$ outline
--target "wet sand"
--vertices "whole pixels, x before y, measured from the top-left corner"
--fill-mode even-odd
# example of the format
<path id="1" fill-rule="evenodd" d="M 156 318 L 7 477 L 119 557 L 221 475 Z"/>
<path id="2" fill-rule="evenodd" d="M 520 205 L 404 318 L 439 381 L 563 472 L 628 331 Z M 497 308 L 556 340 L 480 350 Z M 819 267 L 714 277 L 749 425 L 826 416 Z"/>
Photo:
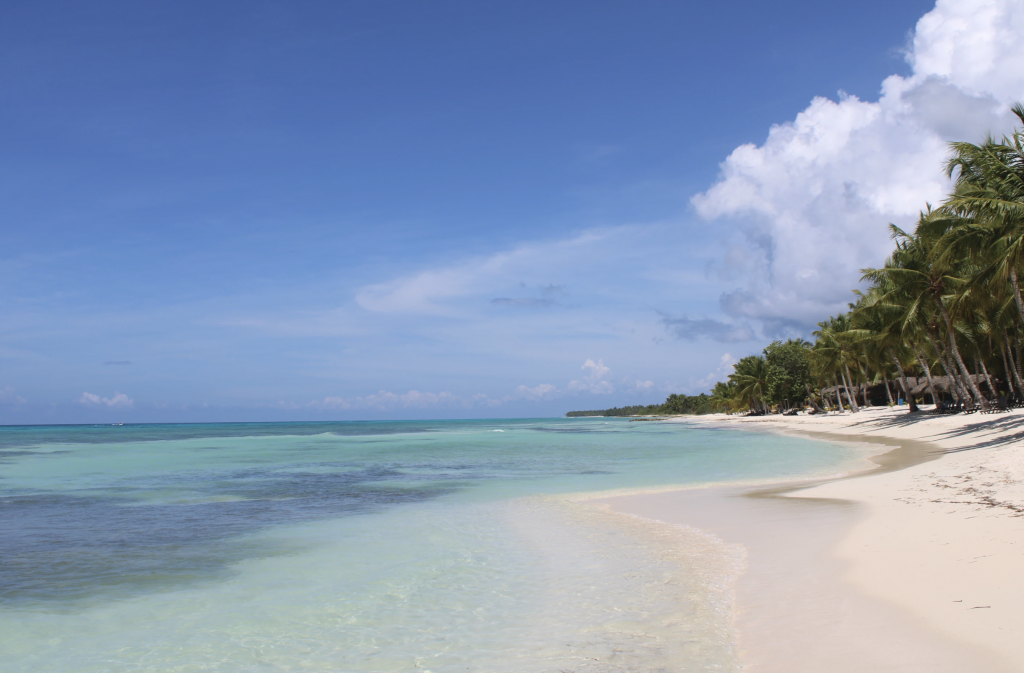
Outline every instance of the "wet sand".
<path id="1" fill-rule="evenodd" d="M 612 510 L 663 522 L 696 527 L 747 549 L 747 566 L 735 585 L 736 625 L 744 667 L 753 672 L 974 671 L 1024 671 L 1024 649 L 1017 645 L 1024 621 L 1024 520 L 1013 503 L 1024 505 L 1024 454 L 1017 435 L 1024 427 L 1024 412 L 987 416 L 909 416 L 899 410 L 873 409 L 854 415 L 749 419 L 698 417 L 682 421 L 747 429 L 808 435 L 831 441 L 866 441 L 880 445 L 875 469 L 844 478 L 755 489 L 730 487 L 614 497 L 595 502 Z"/>

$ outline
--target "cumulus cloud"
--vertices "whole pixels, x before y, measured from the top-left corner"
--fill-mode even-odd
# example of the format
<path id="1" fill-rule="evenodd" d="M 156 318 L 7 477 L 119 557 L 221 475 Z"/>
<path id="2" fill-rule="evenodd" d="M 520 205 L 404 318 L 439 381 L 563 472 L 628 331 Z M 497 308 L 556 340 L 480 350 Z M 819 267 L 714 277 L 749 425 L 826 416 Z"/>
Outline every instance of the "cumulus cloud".
<path id="1" fill-rule="evenodd" d="M 113 396 L 109 398 L 103 397 L 93 393 L 83 392 L 78 401 L 82 405 L 93 407 L 105 406 L 111 408 L 132 408 L 134 404 L 133 400 L 123 393 L 115 392 Z"/>
<path id="2" fill-rule="evenodd" d="M 585 375 L 579 379 L 571 380 L 563 389 L 552 384 L 546 383 L 535 386 L 519 385 L 513 393 L 502 398 L 506 402 L 524 399 L 533 401 L 546 400 L 563 397 L 569 394 L 589 393 L 594 394 L 607 394 L 615 391 L 615 386 L 607 379 L 612 370 L 604 364 L 602 359 L 595 360 L 587 358 L 581 368 Z M 651 381 L 643 382 L 637 380 L 636 385 L 638 389 L 646 389 L 654 385 Z"/>
<path id="3" fill-rule="evenodd" d="M 602 359 L 595 361 L 591 359 L 587 359 L 581 367 L 581 370 L 588 372 L 587 377 L 594 379 L 599 379 L 608 375 L 611 371 L 609 367 L 605 366 Z"/>
<path id="4" fill-rule="evenodd" d="M 736 325 L 712 319 L 692 319 L 685 316 L 679 317 L 663 316 L 662 321 L 668 331 L 677 338 L 688 341 L 692 341 L 702 337 L 725 343 L 732 343 L 750 341 L 756 338 L 753 328 L 746 322 Z"/>
<path id="5" fill-rule="evenodd" d="M 570 392 L 588 392 L 596 394 L 607 394 L 614 392 L 614 385 L 605 378 L 612 372 L 609 367 L 605 366 L 602 359 L 597 360 L 587 359 L 581 367 L 585 374 L 583 380 L 571 380 L 566 388 Z"/>
<path id="6" fill-rule="evenodd" d="M 718 270 L 722 280 L 739 280 L 739 287 L 721 296 L 722 310 L 733 317 L 763 320 L 769 337 L 804 333 L 810 324 L 846 307 L 863 267 L 879 265 L 891 249 L 885 224 L 911 225 L 926 202 L 940 202 L 950 186 L 941 169 L 951 140 L 979 141 L 988 132 L 1005 133 L 1013 126 L 1009 107 L 1024 96 L 1024 4 L 1013 0 L 941 0 L 917 24 L 906 56 L 913 73 L 908 77 L 893 75 L 882 82 L 880 99 L 872 102 L 841 94 L 836 101 L 818 96 L 792 121 L 771 127 L 764 145 L 740 145 L 723 162 L 718 182 L 691 200 L 701 218 L 731 220 L 737 225 Z M 682 325 L 684 335 L 701 328 Z"/>
<path id="7" fill-rule="evenodd" d="M 705 391 L 716 382 L 724 380 L 733 370 L 733 366 L 737 361 L 732 354 L 727 352 L 722 355 L 719 360 L 715 371 L 711 372 L 702 378 L 690 381 L 689 386 L 689 390 Z"/>

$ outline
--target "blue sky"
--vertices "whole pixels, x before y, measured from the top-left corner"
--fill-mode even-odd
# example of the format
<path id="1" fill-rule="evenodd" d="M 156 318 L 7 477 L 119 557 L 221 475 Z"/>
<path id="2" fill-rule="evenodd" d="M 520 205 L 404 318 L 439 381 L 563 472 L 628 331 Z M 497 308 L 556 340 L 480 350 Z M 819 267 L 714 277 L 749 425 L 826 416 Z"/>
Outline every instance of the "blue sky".
<path id="1" fill-rule="evenodd" d="M 572 409 L 661 401 L 669 392 L 699 393 L 772 338 L 802 334 L 848 299 L 860 269 L 885 255 L 885 223 L 905 220 L 946 187 L 937 168 L 946 139 L 1005 129 L 1009 103 L 1024 97 L 1020 76 L 1005 70 L 1021 54 L 1016 29 L 985 42 L 999 47 L 990 54 L 971 45 L 999 25 L 1020 27 L 1013 2 L 753 3 L 326 2 L 6 3 L 0 23 L 0 225 L 0 423 L 470 417 L 556 415 Z M 961 49 L 975 60 L 947 58 Z"/>

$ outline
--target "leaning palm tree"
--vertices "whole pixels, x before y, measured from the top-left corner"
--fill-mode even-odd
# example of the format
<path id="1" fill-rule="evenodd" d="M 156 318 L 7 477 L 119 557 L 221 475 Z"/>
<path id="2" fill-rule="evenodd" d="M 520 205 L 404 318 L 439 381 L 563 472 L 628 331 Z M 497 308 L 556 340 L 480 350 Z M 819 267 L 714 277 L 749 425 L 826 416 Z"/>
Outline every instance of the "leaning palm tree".
<path id="1" fill-rule="evenodd" d="M 955 189 L 937 209 L 927 205 L 912 234 L 890 224 L 895 248 L 880 268 L 863 269 L 862 279 L 872 282 L 849 312 L 819 323 L 811 356 L 811 378 L 804 387 L 813 403 L 811 382 L 819 386 L 823 402 L 827 399 L 826 389 L 834 385 L 836 403 L 844 408 L 843 392 L 852 411 L 859 410 L 852 386 L 883 381 L 890 401 L 889 376 L 899 380 L 913 412 L 917 409 L 907 374 L 922 372 L 934 402 L 939 402 L 935 372 L 943 372 L 948 381 L 947 391 L 956 401 L 972 406 L 988 406 L 982 387 L 998 398 L 1001 385 L 997 377 L 1005 374 L 1005 390 L 1024 399 L 1024 246 L 1024 126 L 999 140 L 988 137 L 980 144 L 954 143 L 947 170 Z M 754 409 L 766 409 L 765 361 L 752 357 L 738 363 L 726 397 Z M 1023 126 L 1024 104 L 1012 108 Z M 863 404 L 868 404 L 866 384 Z"/>
<path id="2" fill-rule="evenodd" d="M 904 322 L 916 319 L 916 313 L 926 306 L 932 306 L 941 315 L 949 344 L 949 351 L 976 404 L 986 408 L 987 404 L 965 366 L 956 339 L 956 332 L 949 306 L 957 300 L 957 291 L 962 289 L 968 284 L 949 259 L 933 256 L 934 240 L 922 235 L 907 233 L 895 225 L 890 224 L 890 230 L 897 247 L 880 269 L 863 269 L 862 280 L 871 280 L 879 286 L 886 299 L 906 307 Z M 919 229 L 923 229 L 922 224 L 927 226 L 930 213 L 922 213 Z"/>
<path id="3" fill-rule="evenodd" d="M 851 331 L 870 349 L 883 352 L 895 367 L 896 375 L 907 399 L 909 412 L 915 413 L 918 409 L 905 373 L 904 362 L 910 362 L 910 357 L 906 350 L 908 327 L 908 308 L 905 302 L 905 297 L 884 283 L 871 288 L 865 293 L 855 291 L 859 299 L 853 310 L 852 318 L 855 328 Z"/>
<path id="4" fill-rule="evenodd" d="M 956 247 L 961 254 L 984 255 L 995 250 L 998 254 L 990 255 L 986 268 L 997 282 L 1009 282 L 1022 324 L 1024 324 L 1024 299 L 1021 294 L 1019 272 L 1024 266 L 1024 130 L 1016 128 L 1010 136 L 997 141 L 990 136 L 980 145 L 964 142 L 952 143 L 953 154 L 946 166 L 949 175 L 954 179 L 954 191 L 938 211 L 943 216 L 962 219 L 962 226 L 952 229 L 944 244 L 945 248 Z M 1024 125 L 1024 106 L 1018 103 L 1011 109 Z"/>
<path id="5" fill-rule="evenodd" d="M 850 334 L 851 327 L 845 313 L 817 324 L 819 329 L 811 333 L 817 338 L 810 354 L 813 368 L 821 372 L 831 372 L 836 378 L 842 380 L 842 388 L 845 392 L 851 411 L 855 413 L 859 411 L 855 397 L 851 394 L 849 365 L 856 362 L 856 355 L 852 346 L 855 340 Z M 837 399 L 840 387 L 837 380 Z"/>

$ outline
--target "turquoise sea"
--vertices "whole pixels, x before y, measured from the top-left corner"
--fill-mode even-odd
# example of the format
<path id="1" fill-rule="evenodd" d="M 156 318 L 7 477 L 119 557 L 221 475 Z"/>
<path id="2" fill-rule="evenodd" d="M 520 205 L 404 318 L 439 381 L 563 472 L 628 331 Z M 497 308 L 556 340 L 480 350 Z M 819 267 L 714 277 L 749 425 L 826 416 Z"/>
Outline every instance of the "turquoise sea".
<path id="1" fill-rule="evenodd" d="M 862 459 L 863 451 L 838 444 L 670 423 L 588 418 L 534 420 L 0 427 L 0 670 L 10 672 L 191 671 L 505 671 L 737 671 L 728 584 L 743 565 L 743 552 L 698 531 L 615 516 L 586 503 L 587 494 L 686 485 L 764 481 L 840 472 Z"/>

